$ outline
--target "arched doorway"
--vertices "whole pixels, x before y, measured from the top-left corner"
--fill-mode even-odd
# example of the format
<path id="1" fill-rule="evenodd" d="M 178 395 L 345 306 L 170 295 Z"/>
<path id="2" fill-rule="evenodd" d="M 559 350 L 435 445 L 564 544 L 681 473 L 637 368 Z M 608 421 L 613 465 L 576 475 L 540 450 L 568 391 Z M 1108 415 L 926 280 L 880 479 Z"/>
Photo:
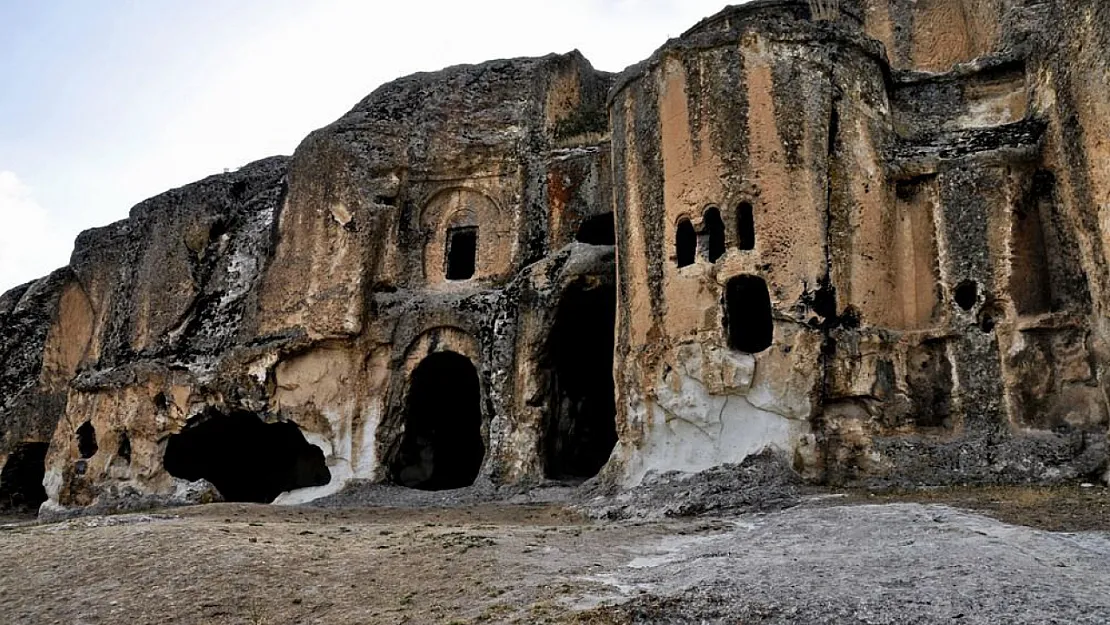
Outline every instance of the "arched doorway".
<path id="1" fill-rule="evenodd" d="M 473 484 L 478 475 L 485 453 L 485 444 L 482 433 L 481 393 L 477 371 L 469 359 L 455 352 L 437 352 L 426 357 L 413 371 L 407 397 L 404 432 L 400 446 L 391 463 L 392 480 L 403 486 L 425 490 L 441 490 L 466 487 Z"/>
<path id="2" fill-rule="evenodd" d="M 588 287 L 584 285 L 573 286 L 562 296 L 547 346 L 545 358 L 551 374 L 551 403 L 545 419 L 542 451 L 545 477 L 555 479 L 587 479 L 596 475 L 608 460 L 617 440 L 615 424 L 615 397 L 612 371 L 616 306 L 615 287 L 610 284 Z"/>

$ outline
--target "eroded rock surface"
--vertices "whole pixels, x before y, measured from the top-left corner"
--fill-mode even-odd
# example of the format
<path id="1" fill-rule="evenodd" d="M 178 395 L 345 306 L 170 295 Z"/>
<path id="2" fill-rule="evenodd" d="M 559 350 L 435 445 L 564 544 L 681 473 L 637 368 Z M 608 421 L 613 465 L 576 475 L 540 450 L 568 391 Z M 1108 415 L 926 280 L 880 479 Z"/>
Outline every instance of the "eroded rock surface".
<path id="1" fill-rule="evenodd" d="M 771 453 L 807 482 L 888 486 L 1093 480 L 1107 471 L 1106 322 L 1110 288 L 1106 211 L 1110 209 L 1110 7 L 1093 1 L 912 0 L 760 0 L 711 16 L 618 76 L 595 70 L 578 52 L 455 67 L 401 78 L 376 90 L 340 119 L 308 136 L 292 156 L 266 159 L 146 200 L 121 222 L 80 235 L 68 267 L 0 296 L 0 504 L 56 513 L 223 499 L 296 503 L 334 494 L 351 480 L 437 490 L 474 484 L 483 493 L 596 479 L 604 487 L 656 483 L 660 475 L 739 466 L 758 454 Z"/>

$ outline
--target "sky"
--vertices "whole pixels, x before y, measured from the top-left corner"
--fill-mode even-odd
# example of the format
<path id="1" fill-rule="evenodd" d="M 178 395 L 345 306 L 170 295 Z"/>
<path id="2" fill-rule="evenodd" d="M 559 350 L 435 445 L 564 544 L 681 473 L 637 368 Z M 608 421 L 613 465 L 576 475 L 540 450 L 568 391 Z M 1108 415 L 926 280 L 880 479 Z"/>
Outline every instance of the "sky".
<path id="1" fill-rule="evenodd" d="M 66 265 L 78 232 L 125 218 L 133 205 L 160 192 L 275 154 L 291 154 L 305 135 L 339 117 L 380 84 L 409 73 L 499 58 L 581 50 L 599 70 L 617 71 L 650 55 L 659 45 L 724 7 L 728 0 L 472 0 L 465 2 L 406 0 L 0 0 L 0 292 Z"/>

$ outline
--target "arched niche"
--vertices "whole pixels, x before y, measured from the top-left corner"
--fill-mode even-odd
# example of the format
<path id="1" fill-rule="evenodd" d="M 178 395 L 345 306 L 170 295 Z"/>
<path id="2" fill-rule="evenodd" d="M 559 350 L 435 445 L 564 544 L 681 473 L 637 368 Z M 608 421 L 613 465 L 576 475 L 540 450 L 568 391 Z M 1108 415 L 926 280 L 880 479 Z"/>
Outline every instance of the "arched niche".
<path id="1" fill-rule="evenodd" d="M 489 196 L 468 187 L 454 187 L 438 191 L 426 201 L 421 212 L 420 225 L 426 235 L 423 257 L 424 277 L 429 284 L 494 277 L 506 274 L 511 269 L 512 243 L 510 233 L 511 220 Z"/>
<path id="2" fill-rule="evenodd" d="M 712 263 L 716 262 L 725 252 L 725 226 L 719 209 L 715 206 L 708 206 L 703 214 L 703 227 L 705 239 L 704 251 L 707 259 Z"/>
<path id="3" fill-rule="evenodd" d="M 680 268 L 694 264 L 696 255 L 697 245 L 697 234 L 692 223 L 688 217 L 682 217 L 676 224 L 674 247 L 674 257 L 676 266 Z"/>
<path id="4" fill-rule="evenodd" d="M 400 485 L 426 490 L 437 490 L 469 486 L 477 476 L 485 459 L 488 443 L 488 430 L 483 409 L 485 395 L 478 367 L 478 343 L 468 332 L 456 327 L 442 326 L 426 330 L 411 343 L 404 356 L 401 385 L 394 390 L 398 393 L 388 424 L 379 433 L 379 443 L 390 481 Z"/>

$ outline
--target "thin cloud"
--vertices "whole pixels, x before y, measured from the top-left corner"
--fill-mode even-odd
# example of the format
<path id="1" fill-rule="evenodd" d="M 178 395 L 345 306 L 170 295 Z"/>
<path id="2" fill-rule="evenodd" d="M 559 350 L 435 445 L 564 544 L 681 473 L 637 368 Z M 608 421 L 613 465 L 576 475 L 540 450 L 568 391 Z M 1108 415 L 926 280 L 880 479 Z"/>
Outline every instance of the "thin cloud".
<path id="1" fill-rule="evenodd" d="M 48 213 L 35 199 L 32 189 L 23 183 L 13 171 L 0 171 L 0 290 L 40 277 L 57 268 L 58 261 L 66 257 L 68 247 L 54 237 Z"/>

